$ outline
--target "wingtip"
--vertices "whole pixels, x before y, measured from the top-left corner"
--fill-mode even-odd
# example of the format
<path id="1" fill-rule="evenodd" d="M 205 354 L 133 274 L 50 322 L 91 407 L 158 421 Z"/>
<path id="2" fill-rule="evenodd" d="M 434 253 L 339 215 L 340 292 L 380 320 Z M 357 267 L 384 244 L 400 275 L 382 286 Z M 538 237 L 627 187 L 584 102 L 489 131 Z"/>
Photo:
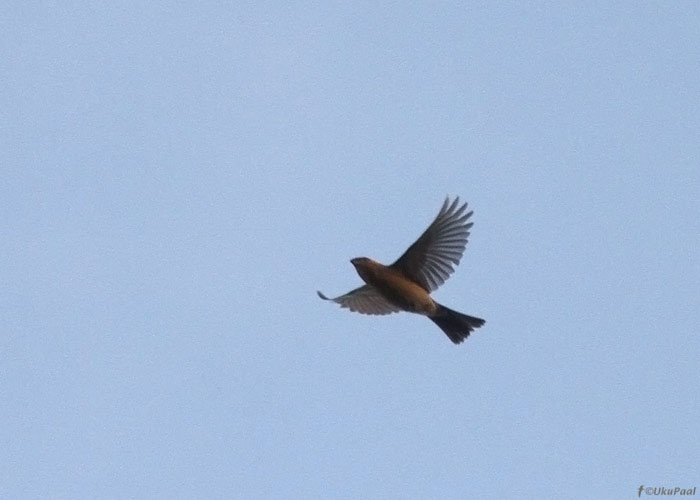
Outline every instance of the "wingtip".
<path id="1" fill-rule="evenodd" d="M 459 214 L 464 211 L 467 205 L 465 202 L 463 206 L 459 206 L 460 200 L 459 195 L 452 199 L 451 200 L 449 195 L 447 195 L 438 215 L 438 216 L 443 216 L 449 214 Z"/>
<path id="2" fill-rule="evenodd" d="M 317 290 L 317 293 L 320 298 L 324 300 L 331 300 L 326 296 L 322 293 L 323 292 Z"/>

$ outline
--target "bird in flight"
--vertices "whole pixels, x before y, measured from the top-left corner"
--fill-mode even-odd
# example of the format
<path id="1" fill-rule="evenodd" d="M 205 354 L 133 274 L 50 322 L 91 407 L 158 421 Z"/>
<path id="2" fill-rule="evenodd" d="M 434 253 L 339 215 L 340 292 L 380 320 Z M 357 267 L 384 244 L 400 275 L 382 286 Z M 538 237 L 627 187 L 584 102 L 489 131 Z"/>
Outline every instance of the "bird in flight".
<path id="1" fill-rule="evenodd" d="M 359 275 L 366 284 L 336 298 L 329 298 L 319 291 L 318 295 L 325 300 L 330 300 L 351 311 L 372 315 L 383 315 L 404 311 L 425 315 L 444 331 L 453 343 L 458 344 L 464 341 L 473 330 L 482 326 L 485 320 L 454 311 L 434 301 L 430 296 L 451 274 L 463 255 L 473 223 L 468 221 L 474 212 L 466 212 L 467 202 L 460 205 L 458 196 L 451 203 L 448 196 L 435 219 L 422 235 L 393 264 L 386 266 L 366 257 L 355 258 L 350 260 Z"/>

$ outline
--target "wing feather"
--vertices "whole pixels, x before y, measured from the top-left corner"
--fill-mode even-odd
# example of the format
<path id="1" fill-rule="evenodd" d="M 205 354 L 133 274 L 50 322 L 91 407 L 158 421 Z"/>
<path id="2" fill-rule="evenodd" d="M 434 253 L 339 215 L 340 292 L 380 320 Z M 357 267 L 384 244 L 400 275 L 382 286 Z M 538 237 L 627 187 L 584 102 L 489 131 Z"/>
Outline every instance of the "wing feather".
<path id="1" fill-rule="evenodd" d="M 467 222 L 472 215 L 472 211 L 466 212 L 468 203 L 460 205 L 458 196 L 451 202 L 448 196 L 443 204 L 436 218 L 426 230 L 391 267 L 395 268 L 429 292 L 435 291 L 454 271 L 454 267 L 459 264 L 467 243 L 473 223 Z"/>
<path id="2" fill-rule="evenodd" d="M 400 311 L 400 309 L 389 302 L 383 297 L 372 287 L 368 285 L 364 285 L 351 291 L 344 295 L 334 298 L 326 297 L 321 291 L 316 291 L 320 298 L 338 303 L 342 308 L 347 308 L 351 311 L 371 315 L 385 315 Z"/>

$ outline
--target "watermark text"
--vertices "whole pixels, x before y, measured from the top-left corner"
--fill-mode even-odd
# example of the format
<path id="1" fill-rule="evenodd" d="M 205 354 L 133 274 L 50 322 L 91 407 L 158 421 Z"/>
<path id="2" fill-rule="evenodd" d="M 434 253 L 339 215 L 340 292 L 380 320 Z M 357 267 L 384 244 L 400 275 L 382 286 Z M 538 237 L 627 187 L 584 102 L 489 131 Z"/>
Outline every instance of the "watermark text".
<path id="1" fill-rule="evenodd" d="M 691 488 L 671 487 L 673 488 L 659 487 L 648 487 L 641 484 L 638 491 L 638 497 L 640 497 L 644 494 L 650 496 L 672 496 L 676 495 L 681 496 L 694 496 L 696 493 L 696 487 Z"/>

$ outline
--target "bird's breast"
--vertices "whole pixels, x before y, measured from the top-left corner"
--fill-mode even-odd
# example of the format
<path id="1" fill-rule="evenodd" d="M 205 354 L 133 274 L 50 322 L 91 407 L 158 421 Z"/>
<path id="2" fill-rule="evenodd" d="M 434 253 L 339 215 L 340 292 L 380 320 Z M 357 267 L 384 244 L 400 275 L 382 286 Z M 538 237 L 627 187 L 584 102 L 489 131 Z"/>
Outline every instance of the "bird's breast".
<path id="1" fill-rule="evenodd" d="M 383 266 L 380 268 L 373 268 L 371 272 L 359 273 L 365 282 L 372 286 L 384 297 L 391 303 L 404 310 L 421 314 L 429 315 L 434 313 L 437 307 L 435 303 L 425 289 L 401 275 L 393 269 L 388 267 Z"/>

